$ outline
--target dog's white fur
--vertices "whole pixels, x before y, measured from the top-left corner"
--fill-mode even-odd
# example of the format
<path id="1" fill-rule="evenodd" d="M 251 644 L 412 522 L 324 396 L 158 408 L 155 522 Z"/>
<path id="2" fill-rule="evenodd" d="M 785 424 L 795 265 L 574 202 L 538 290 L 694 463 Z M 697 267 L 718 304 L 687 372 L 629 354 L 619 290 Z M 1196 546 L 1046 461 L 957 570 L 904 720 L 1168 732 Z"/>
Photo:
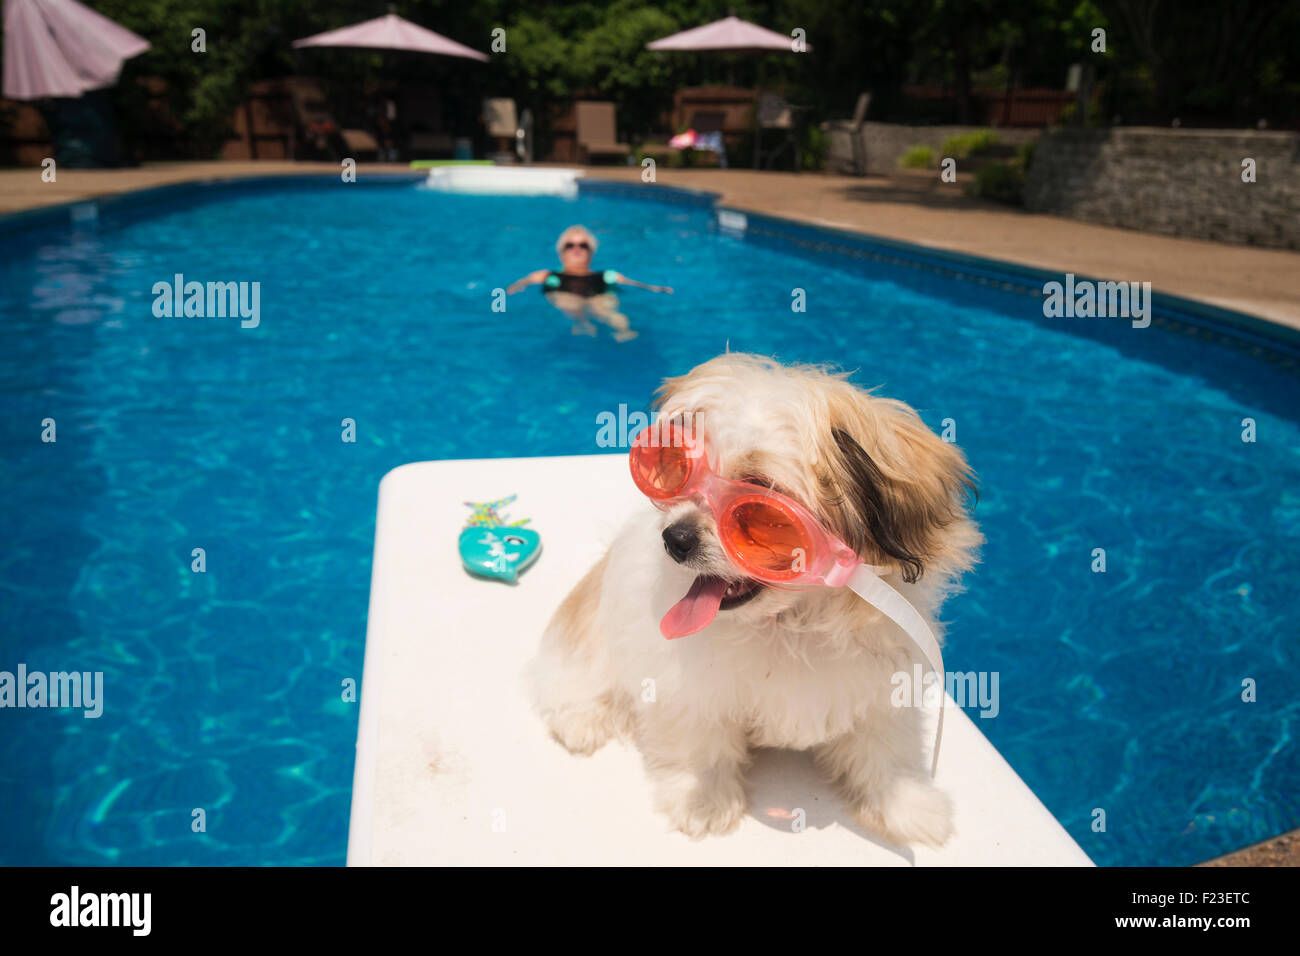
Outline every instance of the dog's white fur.
<path id="1" fill-rule="evenodd" d="M 857 821 L 892 843 L 942 845 L 952 833 L 951 801 L 930 782 L 920 708 L 891 706 L 891 676 L 920 660 L 903 630 L 846 588 L 791 591 L 766 588 L 746 604 L 719 612 L 709 627 L 671 642 L 660 635 L 659 621 L 701 573 L 742 578 L 720 549 L 710 511 L 690 500 L 662 513 L 647 501 L 555 613 L 530 672 L 536 705 L 554 737 L 573 753 L 590 754 L 617 733 L 638 744 L 655 781 L 657 805 L 681 831 L 693 837 L 733 830 L 747 809 L 743 773 L 753 746 L 812 748 L 819 766 L 839 784 Z M 971 474 L 960 452 L 928 430 L 908 405 L 873 396 L 817 366 L 784 367 L 758 356 L 729 353 L 663 384 L 658 404 L 661 417 L 691 421 L 707 443 L 710 465 L 724 477 L 764 481 L 798 499 L 870 563 L 892 569 L 886 577 L 941 633 L 932 616 L 974 560 L 981 537 L 965 510 Z M 699 552 L 680 565 L 665 552 L 662 531 L 681 519 L 695 523 L 703 538 Z"/>

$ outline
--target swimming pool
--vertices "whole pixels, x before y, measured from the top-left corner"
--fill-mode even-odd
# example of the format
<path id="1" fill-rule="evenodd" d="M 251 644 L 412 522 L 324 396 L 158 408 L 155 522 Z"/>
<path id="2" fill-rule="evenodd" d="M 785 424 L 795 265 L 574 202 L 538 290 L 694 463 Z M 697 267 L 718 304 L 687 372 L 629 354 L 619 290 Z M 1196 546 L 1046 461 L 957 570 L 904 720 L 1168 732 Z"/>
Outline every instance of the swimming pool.
<path id="1" fill-rule="evenodd" d="M 947 608 L 949 670 L 999 672 L 1000 714 L 976 723 L 1098 864 L 1189 864 L 1300 825 L 1296 622 L 1300 613 L 1300 372 L 1286 348 L 1235 342 L 1168 315 L 1143 331 L 1115 321 L 1044 319 L 1030 279 L 753 217 L 743 236 L 718 230 L 708 201 L 647 202 L 617 188 L 585 187 L 577 199 L 455 197 L 401 182 L 348 184 L 313 179 L 175 188 L 85 211 L 71 228 L 11 219 L 0 243 L 0 423 L 7 491 L 0 513 L 0 670 L 104 671 L 104 714 L 0 709 L 0 863 L 141 864 L 340 863 L 344 860 L 357 712 L 339 688 L 361 674 L 376 488 L 386 470 L 415 459 L 596 453 L 598 414 L 645 407 L 656 384 L 727 348 L 837 364 L 917 407 L 936 431 L 949 418 L 982 481 L 977 516 L 988 540 L 982 565 Z M 673 298 L 630 290 L 623 301 L 641 337 L 627 344 L 572 336 L 533 289 L 493 312 L 492 290 L 551 262 L 557 232 L 582 221 L 602 239 L 596 265 L 677 288 Z M 153 287 L 179 273 L 188 280 L 260 282 L 260 320 L 155 317 Z M 807 312 L 791 312 L 793 288 L 806 290 Z M 1242 703 L 1242 680 L 1256 681 L 1258 701 Z M 1106 549 L 1107 572 L 1093 573 L 1094 548 Z M 1106 810 L 1106 833 L 1092 832 L 1093 809 Z M 41 442 L 44 419 L 56 421 L 57 442 Z M 206 572 L 191 571 L 193 548 L 204 548 Z M 1240 440 L 1246 417 L 1256 421 L 1256 442 Z M 345 418 L 355 422 L 355 443 L 341 440 Z M 193 832 L 194 809 L 205 810 L 206 831 Z"/>

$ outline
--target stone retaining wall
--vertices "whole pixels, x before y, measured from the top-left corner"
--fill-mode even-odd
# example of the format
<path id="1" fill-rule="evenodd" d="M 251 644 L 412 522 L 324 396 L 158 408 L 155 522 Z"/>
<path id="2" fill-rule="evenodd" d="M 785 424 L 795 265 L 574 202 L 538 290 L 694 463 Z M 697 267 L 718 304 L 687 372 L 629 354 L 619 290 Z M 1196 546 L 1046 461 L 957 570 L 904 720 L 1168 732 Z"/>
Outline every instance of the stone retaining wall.
<path id="1" fill-rule="evenodd" d="M 1265 131 L 1189 130 L 1133 127 L 1106 129 L 1061 129 L 1045 132 L 1038 142 L 1024 195 L 1028 209 L 1097 223 L 1171 235 L 1300 250 L 1300 133 Z M 1255 160 L 1255 183 L 1242 182 L 1243 159 Z"/>

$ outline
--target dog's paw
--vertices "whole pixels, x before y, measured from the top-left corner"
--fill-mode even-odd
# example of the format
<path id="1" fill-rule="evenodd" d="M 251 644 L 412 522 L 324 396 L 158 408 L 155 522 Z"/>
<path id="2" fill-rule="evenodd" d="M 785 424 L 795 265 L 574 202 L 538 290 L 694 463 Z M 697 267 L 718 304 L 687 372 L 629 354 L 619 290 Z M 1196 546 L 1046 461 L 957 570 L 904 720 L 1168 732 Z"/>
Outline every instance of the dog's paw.
<path id="1" fill-rule="evenodd" d="M 572 754 L 589 756 L 606 743 L 613 734 L 614 726 L 614 717 L 608 706 L 596 705 L 585 709 L 567 708 L 549 713 L 546 717 L 546 724 L 552 736 Z"/>
<path id="2" fill-rule="evenodd" d="M 708 786 L 697 784 L 689 789 L 672 797 L 661 797 L 660 806 L 676 829 L 693 839 L 700 839 L 709 835 L 722 835 L 736 830 L 747 809 L 747 800 L 742 786 L 738 784 Z"/>
<path id="3" fill-rule="evenodd" d="M 890 783 L 887 791 L 856 802 L 852 809 L 854 817 L 865 827 L 893 844 L 900 846 L 919 844 L 937 848 L 945 844 L 954 832 L 952 819 L 953 811 L 950 797 L 928 781 L 905 776 Z"/>

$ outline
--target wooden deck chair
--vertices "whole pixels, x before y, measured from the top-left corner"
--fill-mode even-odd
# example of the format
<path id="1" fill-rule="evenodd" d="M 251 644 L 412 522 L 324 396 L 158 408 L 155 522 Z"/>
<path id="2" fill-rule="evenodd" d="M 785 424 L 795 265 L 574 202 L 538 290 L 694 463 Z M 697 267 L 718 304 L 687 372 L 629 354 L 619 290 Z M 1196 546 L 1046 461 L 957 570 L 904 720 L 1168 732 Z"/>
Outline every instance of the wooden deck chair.
<path id="1" fill-rule="evenodd" d="M 615 106 L 611 101 L 580 101 L 575 104 L 576 124 L 576 137 L 580 161 L 586 163 L 599 156 L 625 157 L 630 154 L 629 144 L 619 142 L 617 138 Z"/>

